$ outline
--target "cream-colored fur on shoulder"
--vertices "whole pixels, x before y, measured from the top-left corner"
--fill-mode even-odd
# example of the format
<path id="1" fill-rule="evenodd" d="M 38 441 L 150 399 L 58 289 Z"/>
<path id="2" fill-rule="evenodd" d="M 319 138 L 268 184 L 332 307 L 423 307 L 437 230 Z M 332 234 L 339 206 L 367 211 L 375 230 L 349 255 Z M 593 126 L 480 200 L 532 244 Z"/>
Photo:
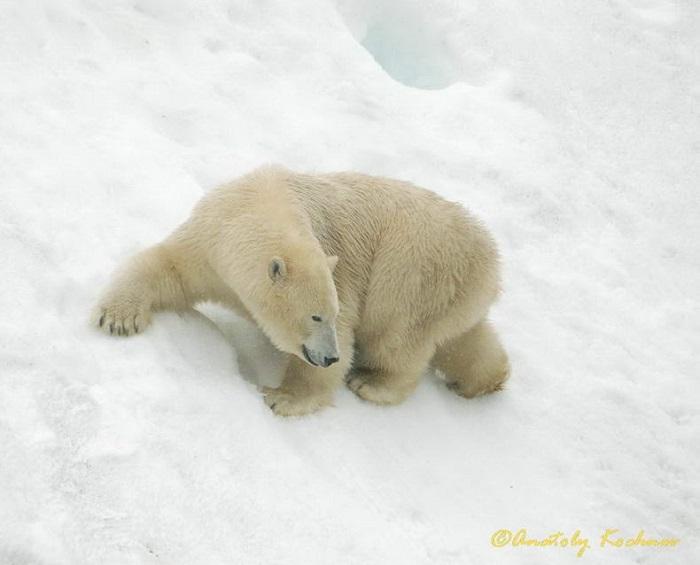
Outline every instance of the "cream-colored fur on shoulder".
<path id="1" fill-rule="evenodd" d="M 111 334 L 127 336 L 142 331 L 150 322 L 152 312 L 166 309 L 183 310 L 203 301 L 217 301 L 259 325 L 275 346 L 289 355 L 286 373 L 280 388 L 265 390 L 265 401 L 279 415 L 302 415 L 332 404 L 333 391 L 344 381 L 360 398 L 380 404 L 398 404 L 413 392 L 420 377 L 431 364 L 443 373 L 450 387 L 466 398 L 500 389 L 509 374 L 508 359 L 485 315 L 499 292 L 498 254 L 493 240 L 483 227 L 459 205 L 406 182 L 354 173 L 313 175 L 296 173 L 281 167 L 263 167 L 202 197 L 188 220 L 161 243 L 136 255 L 117 271 L 95 310 L 94 323 Z"/>

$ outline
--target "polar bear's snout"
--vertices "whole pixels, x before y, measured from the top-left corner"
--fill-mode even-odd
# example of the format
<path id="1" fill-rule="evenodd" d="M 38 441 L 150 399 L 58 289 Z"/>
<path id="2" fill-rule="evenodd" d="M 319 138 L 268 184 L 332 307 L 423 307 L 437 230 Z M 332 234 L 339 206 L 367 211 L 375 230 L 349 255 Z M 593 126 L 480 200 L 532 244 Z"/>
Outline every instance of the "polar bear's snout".
<path id="1" fill-rule="evenodd" d="M 324 324 L 313 332 L 309 338 L 302 346 L 302 353 L 307 362 L 314 366 L 327 367 L 338 361 L 339 357 L 336 332 L 334 327 L 329 324 Z"/>

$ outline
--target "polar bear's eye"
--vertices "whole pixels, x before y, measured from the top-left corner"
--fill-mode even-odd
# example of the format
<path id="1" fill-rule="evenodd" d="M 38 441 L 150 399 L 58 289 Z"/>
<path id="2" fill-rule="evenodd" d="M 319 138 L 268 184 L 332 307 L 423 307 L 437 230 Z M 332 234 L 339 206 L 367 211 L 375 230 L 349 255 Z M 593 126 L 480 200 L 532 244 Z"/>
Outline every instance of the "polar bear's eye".
<path id="1" fill-rule="evenodd" d="M 321 322 L 322 320 L 322 318 L 320 316 L 316 315 L 312 315 L 312 320 L 317 322 Z"/>

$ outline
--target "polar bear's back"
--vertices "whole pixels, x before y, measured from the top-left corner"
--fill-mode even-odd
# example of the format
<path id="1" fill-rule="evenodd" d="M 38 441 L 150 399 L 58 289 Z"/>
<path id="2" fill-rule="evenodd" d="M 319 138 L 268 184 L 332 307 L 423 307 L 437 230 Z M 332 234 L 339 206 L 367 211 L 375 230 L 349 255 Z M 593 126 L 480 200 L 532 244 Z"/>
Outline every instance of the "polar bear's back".
<path id="1" fill-rule="evenodd" d="M 322 240 L 328 238 L 330 243 L 342 244 L 353 252 L 371 251 L 374 256 L 381 251 L 396 255 L 396 262 L 409 257 L 413 265 L 423 265 L 444 258 L 446 271 L 458 270 L 465 262 L 497 260 L 495 242 L 481 223 L 460 204 L 448 201 L 431 191 L 404 181 L 349 172 L 322 175 L 307 175 L 291 174 L 288 183 L 311 218 L 316 235 Z"/>
<path id="2" fill-rule="evenodd" d="M 495 298 L 499 289 L 498 255 L 494 240 L 480 223 L 459 204 L 447 201 L 433 192 L 404 181 L 345 172 L 323 175 L 301 175 L 292 173 L 287 182 L 309 215 L 316 235 L 328 253 L 340 256 L 338 267 L 339 293 L 350 287 L 352 296 L 361 296 L 362 309 L 388 325 L 421 322 L 429 323 L 432 318 L 444 319 L 452 309 L 460 316 L 461 306 L 469 303 L 464 310 L 479 316 Z M 363 327 L 373 326 L 364 319 Z M 401 331 L 402 327 L 392 327 L 392 331 Z"/>

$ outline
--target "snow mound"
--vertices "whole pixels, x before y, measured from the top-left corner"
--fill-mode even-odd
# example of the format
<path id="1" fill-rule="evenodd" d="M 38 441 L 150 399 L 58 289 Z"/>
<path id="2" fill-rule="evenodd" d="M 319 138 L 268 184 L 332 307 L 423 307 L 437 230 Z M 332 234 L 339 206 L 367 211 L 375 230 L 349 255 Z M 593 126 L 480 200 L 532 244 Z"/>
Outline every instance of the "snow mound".
<path id="1" fill-rule="evenodd" d="M 372 56 L 392 78 L 405 85 L 418 88 L 429 89 L 443 88 L 459 80 L 458 58 L 451 52 L 446 38 L 440 25 L 441 21 L 432 10 L 435 3 L 405 3 L 393 1 L 381 1 L 379 2 L 344 2 L 339 6 L 346 22 L 354 37 Z"/>

